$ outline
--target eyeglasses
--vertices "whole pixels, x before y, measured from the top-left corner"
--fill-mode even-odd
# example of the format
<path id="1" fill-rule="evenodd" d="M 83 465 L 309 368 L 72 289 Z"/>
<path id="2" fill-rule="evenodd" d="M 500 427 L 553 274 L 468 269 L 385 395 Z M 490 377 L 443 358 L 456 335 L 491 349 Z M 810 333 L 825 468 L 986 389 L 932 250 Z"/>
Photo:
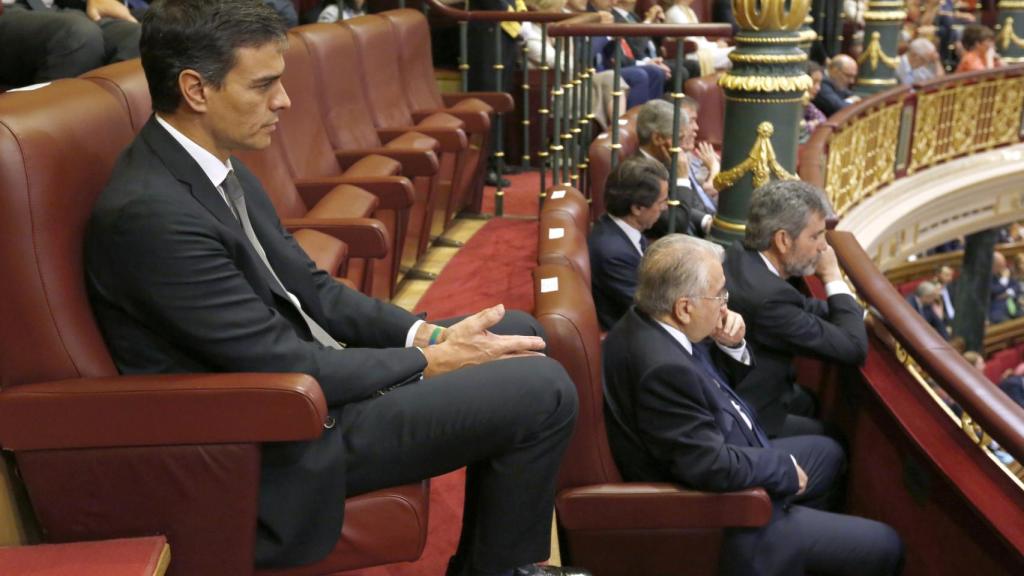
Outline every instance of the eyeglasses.
<path id="1" fill-rule="evenodd" d="M 722 306 L 727 305 L 729 301 L 729 294 L 726 290 L 723 295 L 719 296 L 701 296 L 702 299 L 715 300 L 719 301 L 719 305 Z"/>

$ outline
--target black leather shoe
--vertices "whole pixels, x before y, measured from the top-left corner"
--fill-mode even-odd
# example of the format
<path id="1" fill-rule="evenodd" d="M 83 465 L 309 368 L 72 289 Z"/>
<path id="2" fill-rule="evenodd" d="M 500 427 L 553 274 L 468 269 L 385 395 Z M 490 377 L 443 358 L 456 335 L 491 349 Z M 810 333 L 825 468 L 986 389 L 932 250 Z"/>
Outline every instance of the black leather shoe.
<path id="1" fill-rule="evenodd" d="M 590 572 L 581 568 L 540 565 L 528 565 L 517 568 L 513 571 L 513 576 L 592 576 Z"/>
<path id="2" fill-rule="evenodd" d="M 497 172 L 492 169 L 487 171 L 484 182 L 485 182 L 485 185 L 495 187 L 498 185 L 498 179 Z M 505 178 L 501 178 L 501 184 L 502 188 L 510 186 L 511 182 Z"/>

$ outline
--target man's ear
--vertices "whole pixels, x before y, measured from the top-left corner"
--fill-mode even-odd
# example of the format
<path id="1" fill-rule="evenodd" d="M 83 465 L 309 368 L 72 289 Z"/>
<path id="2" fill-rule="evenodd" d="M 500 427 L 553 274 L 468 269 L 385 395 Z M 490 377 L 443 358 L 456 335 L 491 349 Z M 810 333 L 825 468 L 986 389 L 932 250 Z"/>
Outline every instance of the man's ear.
<path id="1" fill-rule="evenodd" d="M 690 299 L 683 297 L 676 299 L 673 308 L 673 315 L 678 323 L 682 325 L 686 325 L 690 323 L 691 319 L 690 311 L 691 303 Z"/>
<path id="2" fill-rule="evenodd" d="M 208 85 L 203 78 L 197 71 L 190 69 L 185 69 L 179 74 L 178 81 L 178 86 L 184 102 L 189 108 L 196 112 L 207 112 L 207 96 L 206 89 Z"/>
<path id="3" fill-rule="evenodd" d="M 792 239 L 787 231 L 781 229 L 774 232 L 772 236 L 772 244 L 778 254 L 787 254 L 792 247 Z"/>

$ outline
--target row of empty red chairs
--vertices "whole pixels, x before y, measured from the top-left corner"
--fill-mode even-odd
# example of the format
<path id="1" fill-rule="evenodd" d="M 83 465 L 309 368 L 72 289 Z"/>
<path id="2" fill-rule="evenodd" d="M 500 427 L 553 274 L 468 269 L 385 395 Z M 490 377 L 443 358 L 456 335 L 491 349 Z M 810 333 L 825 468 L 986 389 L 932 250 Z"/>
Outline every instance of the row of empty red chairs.
<path id="1" fill-rule="evenodd" d="M 591 568 L 601 576 L 636 576 L 670 574 L 712 575 L 717 572 L 718 550 L 724 529 L 732 527 L 752 527 L 767 524 L 771 514 L 771 501 L 761 488 L 721 494 L 690 491 L 673 484 L 624 482 L 614 462 L 607 439 L 604 420 L 601 354 L 601 334 L 590 290 L 590 265 L 586 239 L 591 224 L 587 199 L 575 188 L 556 186 L 547 191 L 547 199 L 541 211 L 538 244 L 538 266 L 535 270 L 535 315 L 544 327 L 548 338 L 547 353 L 563 365 L 575 383 L 579 398 L 579 411 L 575 433 L 563 461 L 556 504 L 563 562 Z"/>
<path id="2" fill-rule="evenodd" d="M 429 506 L 427 481 L 347 499 L 345 527 L 333 552 L 315 565 L 285 570 L 256 570 L 253 565 L 261 443 L 313 440 L 321 434 L 328 409 L 318 383 L 302 374 L 224 374 L 120 376 L 92 316 L 83 278 L 82 239 L 94 201 L 107 182 L 117 158 L 151 115 L 146 83 L 137 62 L 127 62 L 30 91 L 0 94 L 0 264 L 8 279 L 0 315 L 0 447 L 12 453 L 45 542 L 63 542 L 164 535 L 174 554 L 168 574 L 190 576 L 263 574 L 326 575 L 369 566 L 417 559 L 425 544 Z M 374 294 L 390 294 L 407 247 L 421 254 L 434 224 L 444 225 L 451 215 L 478 200 L 480 168 L 492 115 L 511 101 L 501 94 L 439 96 L 433 84 L 428 51 L 409 48 L 428 34 L 423 16 L 413 11 L 396 11 L 344 23 L 295 29 L 289 36 L 285 82 L 294 106 L 282 116 L 272 148 L 242 155 L 262 179 L 287 225 L 320 265 Z"/>

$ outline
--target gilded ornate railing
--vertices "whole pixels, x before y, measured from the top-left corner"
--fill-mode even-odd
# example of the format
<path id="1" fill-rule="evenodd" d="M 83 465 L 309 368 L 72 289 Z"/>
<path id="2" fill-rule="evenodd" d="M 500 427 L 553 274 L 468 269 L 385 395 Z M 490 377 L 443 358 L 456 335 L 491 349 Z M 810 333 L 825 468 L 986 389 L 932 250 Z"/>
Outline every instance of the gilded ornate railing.
<path id="1" fill-rule="evenodd" d="M 1020 142 L 1022 138 L 1022 113 L 1024 109 L 1024 66 L 1019 65 L 991 70 L 949 76 L 910 87 L 904 86 L 877 95 L 843 109 L 818 128 L 801 151 L 799 170 L 801 177 L 825 189 L 838 217 L 896 179 L 961 156 Z"/>

